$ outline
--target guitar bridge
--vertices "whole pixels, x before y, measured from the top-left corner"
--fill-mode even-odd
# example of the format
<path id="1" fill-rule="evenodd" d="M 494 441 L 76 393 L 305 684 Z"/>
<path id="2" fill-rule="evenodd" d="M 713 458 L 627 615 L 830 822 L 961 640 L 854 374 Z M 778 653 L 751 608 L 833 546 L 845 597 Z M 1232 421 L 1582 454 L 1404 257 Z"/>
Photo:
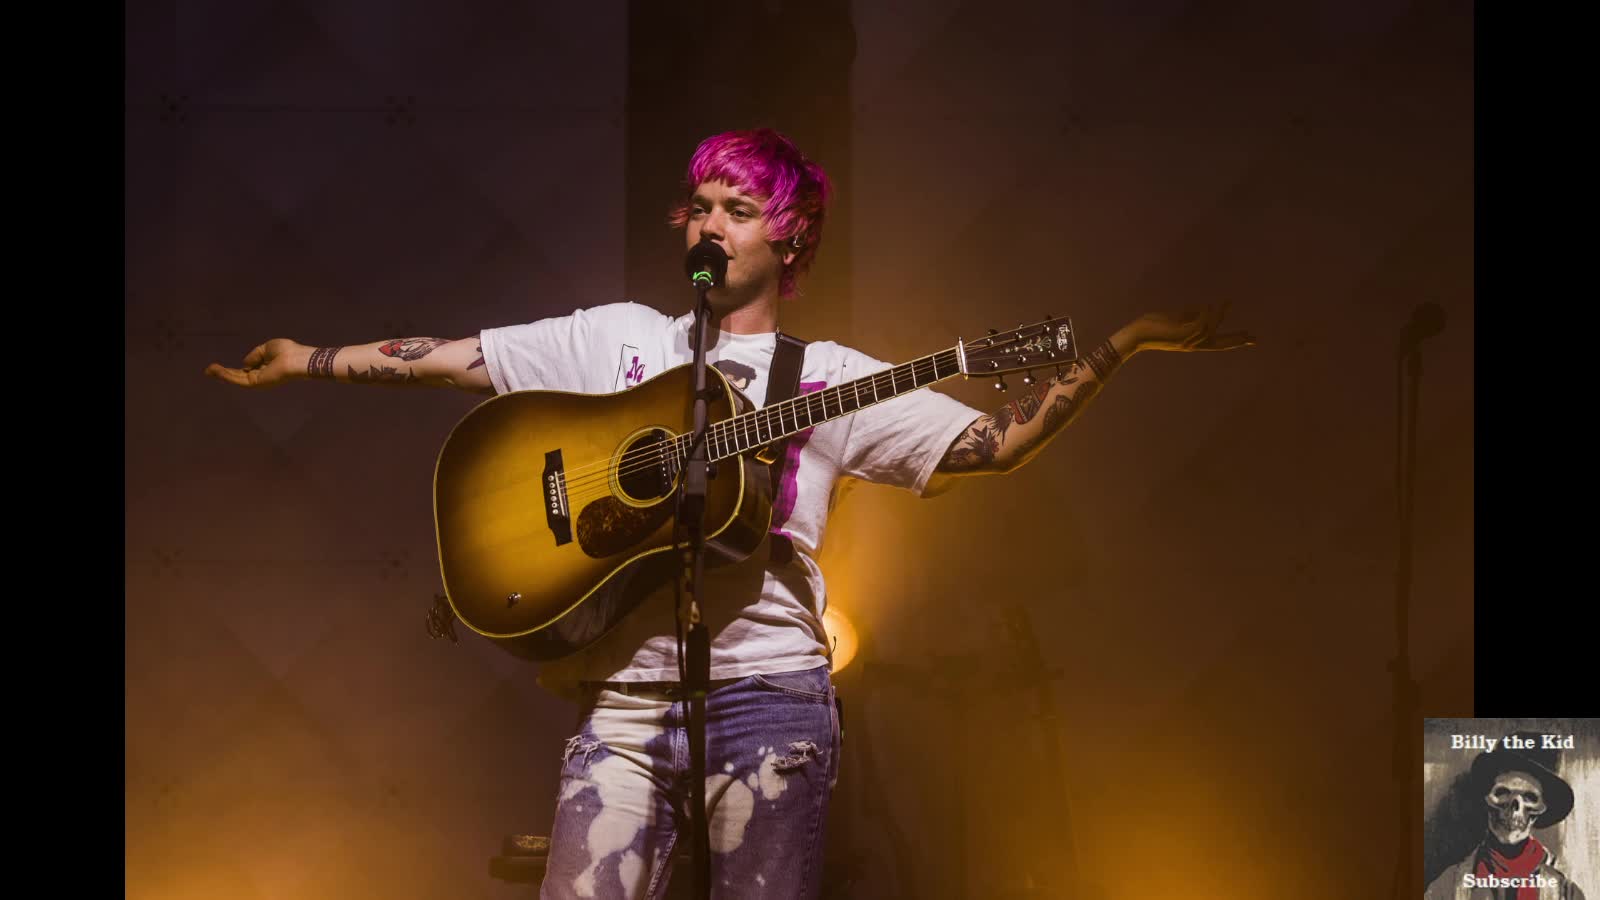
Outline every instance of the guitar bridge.
<path id="1" fill-rule="evenodd" d="M 564 467 L 561 451 L 558 449 L 546 452 L 543 480 L 547 524 L 553 535 L 557 546 L 571 542 L 571 522 L 567 496 Z"/>

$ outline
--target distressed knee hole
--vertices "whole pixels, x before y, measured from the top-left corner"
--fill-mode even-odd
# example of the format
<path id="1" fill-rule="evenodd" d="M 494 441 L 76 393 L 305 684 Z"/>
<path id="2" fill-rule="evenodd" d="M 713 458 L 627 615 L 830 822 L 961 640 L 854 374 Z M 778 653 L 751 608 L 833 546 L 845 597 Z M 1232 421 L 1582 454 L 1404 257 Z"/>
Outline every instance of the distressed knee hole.
<path id="1" fill-rule="evenodd" d="M 581 756 L 583 765 L 588 767 L 591 754 L 602 746 L 602 742 L 598 739 L 585 736 L 581 734 L 568 739 L 562 757 L 562 762 L 564 766 L 575 756 Z"/>
<path id="2" fill-rule="evenodd" d="M 772 767 L 774 772 L 782 773 L 795 770 L 805 765 L 817 756 L 820 751 L 818 747 L 814 742 L 808 740 L 804 741 L 791 742 L 788 747 L 790 754 L 774 761 Z"/>

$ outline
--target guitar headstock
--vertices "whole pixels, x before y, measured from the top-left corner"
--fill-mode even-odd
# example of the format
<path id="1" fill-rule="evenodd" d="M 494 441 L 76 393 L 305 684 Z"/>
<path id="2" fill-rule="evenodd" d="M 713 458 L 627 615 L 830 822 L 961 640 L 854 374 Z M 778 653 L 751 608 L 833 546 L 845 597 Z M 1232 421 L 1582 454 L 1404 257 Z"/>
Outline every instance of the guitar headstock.
<path id="1" fill-rule="evenodd" d="M 1070 318 L 1047 317 L 1043 321 L 1003 332 L 991 329 L 987 336 L 957 343 L 962 373 L 965 377 L 999 376 L 1020 371 L 1029 372 L 1024 378 L 1024 383 L 1033 384 L 1031 370 L 1057 368 L 1078 359 L 1078 351 Z M 1001 392 L 1006 389 L 1003 377 L 995 385 Z"/>

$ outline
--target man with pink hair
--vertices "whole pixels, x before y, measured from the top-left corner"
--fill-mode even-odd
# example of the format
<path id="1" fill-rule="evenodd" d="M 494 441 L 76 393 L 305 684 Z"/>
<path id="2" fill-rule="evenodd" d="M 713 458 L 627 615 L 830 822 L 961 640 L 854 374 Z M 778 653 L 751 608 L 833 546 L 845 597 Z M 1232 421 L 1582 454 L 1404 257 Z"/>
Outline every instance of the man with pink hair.
<path id="1" fill-rule="evenodd" d="M 828 799 L 838 774 L 839 732 L 823 618 L 827 592 L 817 558 L 835 483 L 849 476 L 932 496 L 958 477 L 1009 472 L 1024 464 L 1080 413 L 1126 360 L 1143 350 L 1227 350 L 1253 344 L 1246 334 L 1217 335 L 1222 309 L 1185 314 L 1147 314 L 1124 326 L 1054 378 L 1039 382 L 993 413 L 984 414 L 940 393 L 918 390 L 796 434 L 786 445 L 768 543 L 743 563 L 705 570 L 701 611 L 711 637 L 711 690 L 706 699 L 706 800 L 710 817 L 713 892 L 720 897 L 817 897 Z M 687 833 L 687 704 L 680 689 L 671 585 L 656 590 L 600 641 L 543 669 L 541 683 L 580 702 L 579 728 L 566 744 L 543 897 L 662 897 L 675 848 Z M 673 317 L 636 303 L 621 301 L 523 325 L 487 329 L 464 339 L 412 338 L 318 349 L 285 339 L 271 340 L 248 353 L 240 370 L 212 364 L 206 374 L 240 386 L 262 387 L 297 379 L 446 386 L 490 394 L 533 389 L 591 393 L 618 392 L 691 360 L 692 313 Z M 689 161 L 684 194 L 668 216 L 690 248 L 703 239 L 717 243 L 730 259 L 724 283 L 708 292 L 715 338 L 706 357 L 758 407 L 766 402 L 782 298 L 792 297 L 821 244 L 832 189 L 823 169 L 773 129 L 718 134 L 701 142 Z M 889 368 L 889 364 L 828 340 L 805 345 L 798 391 L 816 391 Z"/>

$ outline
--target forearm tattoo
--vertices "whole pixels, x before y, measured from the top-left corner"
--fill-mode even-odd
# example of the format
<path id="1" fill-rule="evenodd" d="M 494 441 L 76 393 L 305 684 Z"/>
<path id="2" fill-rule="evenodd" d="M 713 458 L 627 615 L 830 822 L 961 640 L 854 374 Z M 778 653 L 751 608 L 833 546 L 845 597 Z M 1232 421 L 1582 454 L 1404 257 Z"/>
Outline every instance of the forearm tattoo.
<path id="1" fill-rule="evenodd" d="M 981 468 L 992 463 L 999 448 L 1005 428 L 1009 426 L 1009 412 L 1001 409 L 1000 413 L 978 419 L 960 437 L 947 454 L 942 467 L 947 471 L 965 471 Z"/>
<path id="2" fill-rule="evenodd" d="M 1104 341 L 1087 355 L 1084 361 L 1095 374 L 1101 383 L 1106 383 L 1122 362 L 1122 358 L 1109 339 Z"/>
<path id="3" fill-rule="evenodd" d="M 1048 392 L 1051 382 L 1046 381 L 1035 384 L 1024 394 L 1016 400 L 1011 401 L 1007 406 L 1012 420 L 1019 424 L 1026 423 L 1034 417 L 1042 406 L 1044 398 Z"/>
<path id="4" fill-rule="evenodd" d="M 307 369 L 308 375 L 312 377 L 334 377 L 334 358 L 344 347 L 326 347 L 314 350 L 309 359 Z"/>
<path id="5" fill-rule="evenodd" d="M 358 383 L 403 384 L 421 380 L 409 368 L 403 373 L 392 367 L 377 367 L 369 365 L 367 373 L 361 373 L 351 366 L 347 366 L 347 376 L 350 382 Z"/>
<path id="6" fill-rule="evenodd" d="M 467 367 L 469 371 L 472 369 L 485 365 L 485 362 L 480 344 L 477 348 L 478 358 L 471 364 Z"/>
<path id="7" fill-rule="evenodd" d="M 1101 386 L 1101 382 L 1088 382 L 1079 386 L 1077 390 L 1069 394 L 1061 394 L 1045 413 L 1041 426 L 1042 432 L 1041 437 L 1048 437 L 1067 424 L 1088 401 L 1097 394 Z"/>
<path id="8" fill-rule="evenodd" d="M 409 338 L 393 340 L 380 345 L 379 350 L 383 355 L 398 358 L 405 361 L 414 361 L 426 356 L 437 347 L 450 341 L 446 339 L 432 338 Z"/>
<path id="9" fill-rule="evenodd" d="M 1073 362 L 1059 375 L 1030 387 L 1026 392 L 994 413 L 978 419 L 955 442 L 940 465 L 940 470 L 946 472 L 966 472 L 992 467 L 1004 446 L 1012 460 L 1025 459 L 1071 420 L 1099 391 L 1106 380 L 1121 363 L 1121 357 L 1108 340 L 1083 358 Z M 1044 415 L 1038 426 L 1018 436 L 1009 435 L 1012 425 L 1021 425 L 1040 417 L 1041 409 Z M 1073 390 L 1060 392 L 1046 407 L 1046 399 L 1057 386 Z M 1087 372 L 1093 372 L 1096 378 L 1085 380 Z M 1016 437 L 1014 444 L 1008 446 L 1008 437 Z"/>

